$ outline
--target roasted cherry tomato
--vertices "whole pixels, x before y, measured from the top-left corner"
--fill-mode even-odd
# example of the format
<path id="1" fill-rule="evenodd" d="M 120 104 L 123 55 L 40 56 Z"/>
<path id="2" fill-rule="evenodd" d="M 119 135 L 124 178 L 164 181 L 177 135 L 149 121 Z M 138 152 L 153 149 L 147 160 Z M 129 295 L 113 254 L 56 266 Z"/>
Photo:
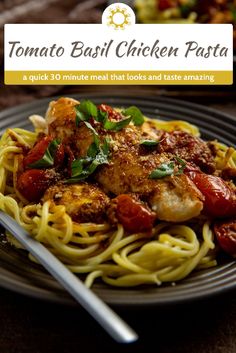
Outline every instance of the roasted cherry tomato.
<path id="1" fill-rule="evenodd" d="M 23 162 L 24 168 L 29 167 L 31 166 L 29 165 L 41 159 L 43 156 L 51 141 L 52 141 L 52 137 L 48 136 L 45 136 L 38 142 L 36 144 L 29 152 L 24 158 Z"/>
<path id="2" fill-rule="evenodd" d="M 43 195 L 46 190 L 50 185 L 53 181 L 55 177 L 55 173 L 49 170 L 31 169 L 22 173 L 19 177 L 17 181 L 17 188 L 19 191 L 24 197 L 26 199 L 31 202 L 38 202 Z"/>
<path id="3" fill-rule="evenodd" d="M 225 252 L 231 255 L 236 256 L 236 219 L 232 220 L 224 221 L 221 222 L 217 222 L 214 227 L 214 231 L 220 246 Z"/>
<path id="4" fill-rule="evenodd" d="M 140 202 L 135 200 L 129 195 L 121 194 L 116 198 L 117 202 L 116 216 L 118 220 L 128 232 L 138 232 L 149 231 L 152 229 L 155 218 L 155 215 L 149 210 Z"/>
<path id="5" fill-rule="evenodd" d="M 232 217 L 236 216 L 236 197 L 235 193 L 220 177 L 209 175 L 199 172 L 190 171 L 186 173 L 205 197 L 204 208 L 204 212 L 209 215 L 213 217 Z"/>

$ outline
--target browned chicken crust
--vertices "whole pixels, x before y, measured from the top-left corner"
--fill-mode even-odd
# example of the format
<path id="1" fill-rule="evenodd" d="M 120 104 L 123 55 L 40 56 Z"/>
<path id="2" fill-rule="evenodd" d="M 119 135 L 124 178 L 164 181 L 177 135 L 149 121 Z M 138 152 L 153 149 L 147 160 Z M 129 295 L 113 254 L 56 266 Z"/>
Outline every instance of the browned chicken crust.
<path id="1" fill-rule="evenodd" d="M 178 176 L 173 176 L 166 178 L 165 182 L 159 184 L 159 192 L 155 192 L 150 195 L 149 201 L 152 206 L 152 210 L 156 212 L 158 219 L 171 222 L 181 222 L 186 221 L 199 215 L 199 214 L 203 208 L 203 204 L 204 198 L 200 191 L 196 187 L 192 182 L 186 175 L 183 174 Z"/>
<path id="2" fill-rule="evenodd" d="M 79 222 L 92 222 L 96 221 L 98 223 L 104 221 L 106 210 L 109 204 L 109 198 L 101 189 L 94 185 L 85 183 L 83 183 L 70 185 L 58 184 L 50 187 L 46 192 L 43 198 L 44 203 L 49 200 L 53 203 L 57 205 L 65 205 L 66 211 L 71 217 L 74 221 Z"/>
<path id="3" fill-rule="evenodd" d="M 111 154 L 107 165 L 100 166 L 94 177 L 104 192 L 116 195 L 128 193 L 136 193 L 142 200 L 146 201 L 156 214 L 158 219 L 175 222 L 185 221 L 199 215 L 203 207 L 203 196 L 190 179 L 185 175 L 167 177 L 155 180 L 149 178 L 152 171 L 164 163 L 169 163 L 179 153 L 183 158 L 200 166 L 214 168 L 213 157 L 210 150 L 205 142 L 185 132 L 169 133 L 157 129 L 152 123 L 146 122 L 140 127 L 130 124 L 120 131 L 114 132 L 103 130 L 99 123 L 91 119 L 91 123 L 97 130 L 101 139 L 109 136 Z M 76 128 L 74 106 L 79 102 L 66 98 L 62 98 L 55 102 L 51 103 L 47 114 L 48 130 L 53 137 L 61 139 L 65 144 L 69 144 L 76 157 L 86 156 L 88 148 L 93 141 L 93 135 L 83 122 Z M 70 191 L 78 186 L 74 185 L 60 190 L 65 193 L 60 202 L 66 204 L 72 202 L 68 207 L 68 213 L 79 219 L 83 218 L 82 213 L 85 212 L 85 218 L 90 219 L 84 209 L 71 192 Z M 156 148 L 148 148 L 139 144 L 145 139 L 154 139 L 161 142 Z M 102 199 L 104 206 L 108 204 L 105 193 Z M 57 193 L 53 191 L 45 196 L 51 198 Z M 167 142 L 169 137 L 171 141 L 171 147 Z M 97 201 L 96 197 L 90 204 Z"/>
<path id="4" fill-rule="evenodd" d="M 64 98 L 62 97 L 56 101 L 52 101 L 49 106 L 46 116 L 46 120 L 48 124 L 48 134 L 54 138 L 62 141 L 64 145 L 69 145 L 74 153 L 76 157 L 85 156 L 88 148 L 93 141 L 93 134 L 84 124 L 80 124 L 79 129 L 76 126 L 75 120 L 76 114 L 74 108 L 75 104 L 76 105 L 80 103 L 78 101 L 70 98 Z"/>
<path id="5" fill-rule="evenodd" d="M 156 180 L 148 178 L 151 172 L 163 163 L 169 163 L 171 156 L 165 153 L 158 153 L 155 151 L 151 152 L 137 144 L 132 146 L 126 145 L 122 139 L 121 147 L 115 152 L 113 152 L 109 165 L 103 166 L 96 175 L 96 179 L 101 185 L 105 192 L 111 192 L 116 195 L 132 192 L 138 194 L 143 199 L 149 203 L 153 211 L 155 211 L 158 219 L 167 221 L 178 222 L 187 220 L 199 215 L 203 207 L 203 197 L 191 180 L 186 175 L 174 176 Z"/>

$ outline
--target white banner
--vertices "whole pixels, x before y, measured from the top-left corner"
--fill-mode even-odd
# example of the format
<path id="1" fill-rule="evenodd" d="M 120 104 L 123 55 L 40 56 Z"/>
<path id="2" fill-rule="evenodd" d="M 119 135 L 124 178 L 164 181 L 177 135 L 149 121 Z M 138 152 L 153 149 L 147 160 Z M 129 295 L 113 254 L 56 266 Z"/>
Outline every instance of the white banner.
<path id="1" fill-rule="evenodd" d="M 114 70 L 133 71 L 186 70 L 201 71 L 208 70 L 233 70 L 233 29 L 231 24 L 183 24 L 179 25 L 153 24 L 136 24 L 128 27 L 122 31 L 116 31 L 112 28 L 101 24 L 7 24 L 5 28 L 5 70 L 9 71 L 20 70 L 76 70 L 93 71 Z"/>

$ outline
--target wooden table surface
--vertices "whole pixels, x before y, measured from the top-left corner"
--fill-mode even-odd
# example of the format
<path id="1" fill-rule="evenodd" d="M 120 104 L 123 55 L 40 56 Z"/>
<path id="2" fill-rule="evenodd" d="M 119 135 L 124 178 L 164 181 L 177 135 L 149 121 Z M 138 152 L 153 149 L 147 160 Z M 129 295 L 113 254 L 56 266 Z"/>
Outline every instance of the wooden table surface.
<path id="1" fill-rule="evenodd" d="M 116 310 L 139 334 L 140 338 L 137 343 L 129 345 L 120 345 L 112 341 L 102 329 L 79 307 L 67 307 L 39 301 L 6 291 L 2 289 L 0 293 L 0 353 L 88 353 L 92 352 L 101 353 L 147 353 L 151 352 L 158 353 L 236 353 L 236 292 L 201 302 L 186 304 L 179 307 L 165 308 L 155 308 L 147 310 Z"/>
<path id="2" fill-rule="evenodd" d="M 41 301 L 20 295 L 0 288 L 0 353 L 88 353 L 92 352 L 103 353 L 129 352 L 134 353 L 144 352 L 165 353 L 236 353 L 236 290 L 207 300 L 194 302 L 180 306 L 160 307 L 149 309 L 130 310 L 118 308 L 118 313 L 140 334 L 140 339 L 137 343 L 130 345 L 120 345 L 112 341 L 107 335 L 79 306 L 69 307 Z M 144 95 L 163 95 L 200 103 L 230 113 L 236 117 L 235 88 L 219 88 L 189 89 L 157 87 L 133 87 L 128 89 L 124 87 L 115 87 L 121 92 L 133 93 L 142 91 Z M 67 95 L 77 92 L 89 92 L 94 91 L 95 87 L 87 86 L 85 87 L 45 87 L 40 89 L 35 87 L 21 88 L 0 87 L 0 109 L 11 106 L 37 98 L 54 94 Z M 96 87 L 96 91 L 107 90 L 107 88 Z"/>

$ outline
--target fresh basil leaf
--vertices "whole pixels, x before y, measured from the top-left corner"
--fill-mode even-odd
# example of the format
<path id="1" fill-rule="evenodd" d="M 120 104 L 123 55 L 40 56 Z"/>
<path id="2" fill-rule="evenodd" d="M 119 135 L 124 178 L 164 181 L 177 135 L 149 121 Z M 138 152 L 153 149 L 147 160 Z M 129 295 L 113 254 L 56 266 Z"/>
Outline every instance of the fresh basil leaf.
<path id="1" fill-rule="evenodd" d="M 98 113 L 98 112 L 97 108 L 95 104 L 89 100 L 82 100 L 80 104 L 79 104 L 74 107 L 76 114 L 76 127 L 81 121 L 85 121 L 88 120 L 92 117 L 96 118 Z"/>
<path id="2" fill-rule="evenodd" d="M 110 140 L 110 139 L 106 137 L 104 141 L 104 143 L 101 148 L 104 154 L 104 155 L 108 156 L 109 154 L 110 146 L 109 148 Z"/>
<path id="3" fill-rule="evenodd" d="M 30 168 L 43 168 L 52 167 L 54 164 L 54 159 L 56 151 L 60 142 L 59 140 L 55 140 L 51 141 L 42 158 L 35 162 L 30 164 L 29 165 Z"/>
<path id="4" fill-rule="evenodd" d="M 94 142 L 89 146 L 87 153 L 87 156 L 93 158 L 97 157 L 96 156 L 99 152 L 99 139 L 95 134 L 94 138 Z"/>
<path id="5" fill-rule="evenodd" d="M 159 144 L 159 141 L 151 140 L 144 140 L 142 141 L 141 141 L 140 145 L 149 146 L 147 147 L 151 146 L 149 147 L 155 146 Z"/>
<path id="6" fill-rule="evenodd" d="M 108 159 L 106 155 L 101 151 L 100 151 L 92 162 L 89 166 L 86 171 L 87 175 L 88 176 L 94 173 L 98 166 L 102 165 L 103 164 L 108 164 Z"/>
<path id="7" fill-rule="evenodd" d="M 98 133 L 97 132 L 89 122 L 85 121 L 84 120 L 84 124 L 88 127 L 87 128 L 91 130 L 95 136 L 98 136 Z"/>
<path id="8" fill-rule="evenodd" d="M 184 170 L 186 167 L 186 162 L 182 160 L 182 159 L 177 156 L 175 156 L 175 160 L 177 161 L 180 166 L 181 164 L 181 168 L 177 169 L 179 170 L 175 173 L 175 175 L 179 175 L 183 174 Z"/>
<path id="9" fill-rule="evenodd" d="M 100 109 L 98 109 L 98 113 L 96 119 L 98 122 L 103 123 L 107 120 L 108 120 L 108 113 L 103 111 Z"/>
<path id="10" fill-rule="evenodd" d="M 29 167 L 32 168 L 45 168 L 53 166 L 54 162 L 54 161 L 51 155 L 48 151 L 46 151 L 43 157 L 39 160 L 33 163 L 29 164 Z"/>
<path id="11" fill-rule="evenodd" d="M 88 100 L 83 100 L 85 101 L 82 101 L 80 105 L 81 107 L 81 109 L 89 118 L 92 117 L 96 118 L 98 113 L 96 105 L 92 102 Z"/>
<path id="12" fill-rule="evenodd" d="M 132 120 L 134 124 L 138 126 L 143 124 L 144 122 L 144 118 L 142 112 L 136 106 L 132 106 L 122 111 L 122 113 L 123 115 L 131 117 Z"/>
<path id="13" fill-rule="evenodd" d="M 89 100 L 82 100 L 80 104 L 75 107 L 81 112 L 84 113 L 85 116 L 89 119 L 91 117 L 92 117 L 96 118 L 98 113 L 98 112 L 97 108 L 95 104 Z"/>
<path id="14" fill-rule="evenodd" d="M 79 106 L 80 105 L 76 105 L 74 108 L 76 113 L 76 126 L 78 126 L 80 122 L 85 121 L 87 119 L 84 113 L 80 111 Z"/>
<path id="15" fill-rule="evenodd" d="M 103 111 L 99 109 L 98 112 L 98 114 L 96 120 L 101 123 L 102 123 L 103 127 L 105 130 L 118 131 L 125 127 L 126 126 L 131 122 L 132 118 L 132 117 L 118 121 L 110 121 L 108 118 L 108 113 Z"/>
<path id="16" fill-rule="evenodd" d="M 76 125 L 77 127 L 81 121 L 86 122 L 92 117 L 99 122 L 103 124 L 104 129 L 109 130 L 118 131 L 130 123 L 131 119 L 135 125 L 142 125 L 144 121 L 144 117 L 140 110 L 136 106 L 132 106 L 124 110 L 122 114 L 130 118 L 115 122 L 108 120 L 108 113 L 98 109 L 94 103 L 88 100 L 84 100 L 79 104 L 74 107 L 76 114 Z"/>
<path id="17" fill-rule="evenodd" d="M 74 177 L 78 176 L 82 173 L 83 169 L 83 160 L 81 159 L 77 159 L 79 160 L 74 160 L 71 165 L 72 177 Z"/>
<path id="18" fill-rule="evenodd" d="M 130 123 L 132 119 L 132 117 L 129 117 L 129 118 L 121 120 L 116 122 L 108 120 L 105 121 L 103 125 L 104 129 L 107 130 L 118 131 L 122 129 Z"/>
<path id="19" fill-rule="evenodd" d="M 67 180 L 67 182 L 71 180 L 73 182 L 78 181 L 84 179 L 84 175 L 86 170 L 86 166 L 89 166 L 92 160 L 86 157 L 85 158 L 81 158 L 73 161 L 71 166 L 72 174 L 71 172 L 72 178 Z"/>
<path id="20" fill-rule="evenodd" d="M 83 163 L 78 163 L 78 170 L 76 171 L 72 174 L 72 178 L 66 180 L 66 183 L 75 183 L 85 179 L 94 173 L 98 166 L 102 165 L 103 164 L 107 164 L 109 163 L 107 158 L 104 154 L 100 152 L 95 158 L 89 165 L 86 169 L 81 169 L 81 167 Z"/>
<path id="21" fill-rule="evenodd" d="M 163 178 L 167 176 L 173 175 L 175 166 L 174 162 L 169 162 L 171 163 L 164 163 L 160 165 L 157 169 L 153 170 L 149 176 L 150 179 L 159 179 Z"/>
<path id="22" fill-rule="evenodd" d="M 54 158 L 55 154 L 60 143 L 60 141 L 56 139 L 52 141 L 51 141 L 48 147 L 48 149 L 52 157 Z"/>
<path id="23" fill-rule="evenodd" d="M 73 183 L 78 182 L 85 179 L 94 173 L 98 166 L 109 163 L 108 159 L 109 151 L 109 140 L 106 138 L 103 145 L 98 147 L 95 142 L 92 143 L 88 151 L 88 153 L 87 157 L 83 158 L 81 158 L 72 162 L 72 178 L 66 180 L 66 183 Z"/>

